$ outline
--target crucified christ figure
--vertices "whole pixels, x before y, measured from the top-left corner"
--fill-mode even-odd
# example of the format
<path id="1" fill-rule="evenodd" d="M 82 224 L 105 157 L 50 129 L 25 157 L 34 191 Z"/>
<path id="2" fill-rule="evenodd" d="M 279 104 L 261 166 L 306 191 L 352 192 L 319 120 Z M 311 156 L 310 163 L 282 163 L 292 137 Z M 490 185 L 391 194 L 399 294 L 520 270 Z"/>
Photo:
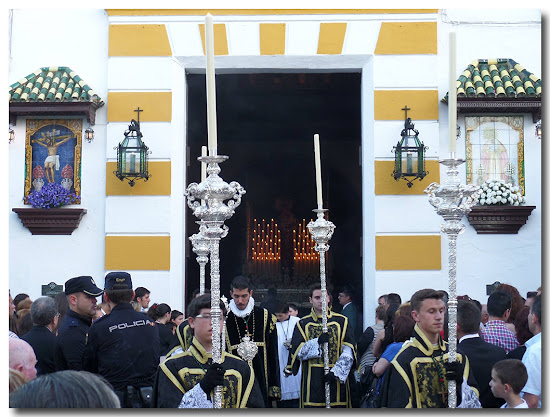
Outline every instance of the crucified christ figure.
<path id="1" fill-rule="evenodd" d="M 55 175 L 54 168 L 59 171 L 60 164 L 59 159 L 59 155 L 57 155 L 57 148 L 64 143 L 75 137 L 71 135 L 55 136 L 55 134 L 60 132 L 54 129 L 52 132 L 47 132 L 47 135 L 41 132 L 42 138 L 38 139 L 33 139 L 31 142 L 47 148 L 48 155 L 45 160 L 44 165 L 45 174 L 48 182 L 52 183 L 55 182 Z M 58 141 L 55 139 L 61 139 Z"/>

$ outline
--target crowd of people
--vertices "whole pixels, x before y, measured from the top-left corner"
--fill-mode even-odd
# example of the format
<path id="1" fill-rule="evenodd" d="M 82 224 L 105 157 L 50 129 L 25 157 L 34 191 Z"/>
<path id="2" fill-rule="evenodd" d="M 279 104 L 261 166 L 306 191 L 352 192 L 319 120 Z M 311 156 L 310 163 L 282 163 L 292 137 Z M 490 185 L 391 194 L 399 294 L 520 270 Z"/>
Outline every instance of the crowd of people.
<path id="1" fill-rule="evenodd" d="M 151 303 L 151 292 L 143 287 L 133 288 L 131 274 L 119 271 L 106 274 L 104 289 L 98 288 L 91 276 L 80 276 L 66 280 L 63 294 L 31 300 L 27 294 L 18 294 L 13 300 L 10 292 L 9 369 L 10 408 L 212 408 L 216 402 L 225 408 L 338 408 L 444 408 L 449 406 L 449 381 L 455 381 L 458 408 L 541 408 L 541 290 L 529 292 L 524 299 L 515 287 L 501 283 L 483 305 L 466 295 L 458 297 L 456 335 L 458 343 L 456 360 L 449 360 L 448 329 L 448 293 L 432 289 L 419 289 L 404 303 L 396 292 L 379 296 L 372 325 L 362 327 L 362 318 L 352 300 L 353 290 L 344 286 L 337 294 L 338 308 L 333 309 L 331 291 L 323 292 L 320 285 L 313 285 L 309 292 L 310 309 L 278 300 L 276 290 L 271 288 L 261 304 L 254 301 L 252 284 L 246 276 L 237 276 L 231 281 L 228 306 L 220 301 L 220 328 L 212 329 L 212 300 L 208 290 L 194 292 L 186 312 L 171 309 L 167 303 Z M 222 346 L 213 347 L 212 332 L 221 333 Z M 213 362 L 213 350 L 220 355 Z"/>

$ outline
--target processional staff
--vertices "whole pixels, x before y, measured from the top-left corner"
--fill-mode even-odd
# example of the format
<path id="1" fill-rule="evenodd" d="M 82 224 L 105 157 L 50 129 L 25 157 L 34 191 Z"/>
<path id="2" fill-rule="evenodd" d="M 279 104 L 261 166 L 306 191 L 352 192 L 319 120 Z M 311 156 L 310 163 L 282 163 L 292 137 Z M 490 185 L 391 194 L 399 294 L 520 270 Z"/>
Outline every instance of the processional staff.
<path id="1" fill-rule="evenodd" d="M 479 187 L 472 184 L 462 185 L 458 176 L 458 166 L 465 162 L 465 159 L 456 159 L 456 120 L 457 116 L 456 89 L 456 35 L 452 30 L 449 35 L 450 52 L 449 77 L 449 148 L 450 158 L 439 162 L 448 167 L 446 180 L 442 186 L 434 182 L 428 186 L 424 192 L 429 195 L 429 201 L 434 207 L 437 213 L 443 217 L 444 221 L 441 225 L 441 231 L 448 235 L 448 266 L 449 298 L 448 303 L 449 321 L 448 325 L 449 353 L 449 363 L 455 362 L 457 357 L 457 332 L 456 259 L 457 251 L 456 244 L 457 236 L 464 231 L 465 227 L 460 221 L 471 209 L 477 196 L 480 192 Z M 457 402 L 456 382 L 452 379 L 448 384 L 448 408 L 456 408 Z"/>
<path id="2" fill-rule="evenodd" d="M 326 253 L 329 248 L 328 242 L 334 232 L 335 226 L 332 222 L 328 221 L 324 218 L 324 213 L 329 210 L 323 209 L 322 192 L 321 169 L 320 151 L 319 134 L 314 134 L 314 145 L 316 176 L 317 194 L 317 209 L 313 210 L 317 215 L 317 219 L 308 223 L 307 227 L 313 239 L 316 243 L 315 250 L 319 252 L 320 260 L 321 302 L 322 300 L 322 329 L 323 333 L 328 332 L 327 317 L 327 302 L 326 279 L 326 266 L 325 268 Z M 329 360 L 328 341 L 323 346 L 324 373 L 328 375 L 329 369 Z M 325 382 L 325 400 L 326 408 L 330 408 L 330 386 L 329 382 Z"/>
<path id="3" fill-rule="evenodd" d="M 213 47 L 213 26 L 212 17 L 208 12 L 205 23 L 206 76 L 208 131 L 208 156 L 198 157 L 199 161 L 207 164 L 206 172 L 207 176 L 200 184 L 194 183 L 189 184 L 185 193 L 188 205 L 199 220 L 203 230 L 200 232 L 209 243 L 210 263 L 211 299 L 212 349 L 212 363 L 221 363 L 221 356 L 223 348 L 223 335 L 224 329 L 220 327 L 220 320 L 221 316 L 220 299 L 219 243 L 222 238 L 226 236 L 229 229 L 223 222 L 233 216 L 235 210 L 240 204 L 242 195 L 246 192 L 240 184 L 234 181 L 228 184 L 218 175 L 221 171 L 219 164 L 227 160 L 229 156 L 217 155 L 216 111 L 215 98 L 215 81 Z M 221 386 L 217 386 L 214 391 L 213 408 L 223 408 Z M 204 199 L 204 204 L 199 202 Z M 229 200 L 226 205 L 225 200 Z"/>

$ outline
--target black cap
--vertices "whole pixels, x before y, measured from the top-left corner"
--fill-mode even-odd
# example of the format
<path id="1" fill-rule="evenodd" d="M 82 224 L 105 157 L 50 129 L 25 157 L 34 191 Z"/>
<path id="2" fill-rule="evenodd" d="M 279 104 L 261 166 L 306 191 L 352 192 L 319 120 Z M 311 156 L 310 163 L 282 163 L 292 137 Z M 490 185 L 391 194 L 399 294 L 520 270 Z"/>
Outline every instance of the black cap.
<path id="1" fill-rule="evenodd" d="M 106 275 L 105 280 L 105 290 L 132 289 L 132 285 L 131 276 L 129 273 L 121 271 L 114 271 L 116 272 L 111 272 Z"/>
<path id="2" fill-rule="evenodd" d="M 82 292 L 88 295 L 96 297 L 102 294 L 104 291 L 97 287 L 92 277 L 90 276 L 79 276 L 69 279 L 65 284 L 65 294 L 67 295 L 79 292 Z"/>

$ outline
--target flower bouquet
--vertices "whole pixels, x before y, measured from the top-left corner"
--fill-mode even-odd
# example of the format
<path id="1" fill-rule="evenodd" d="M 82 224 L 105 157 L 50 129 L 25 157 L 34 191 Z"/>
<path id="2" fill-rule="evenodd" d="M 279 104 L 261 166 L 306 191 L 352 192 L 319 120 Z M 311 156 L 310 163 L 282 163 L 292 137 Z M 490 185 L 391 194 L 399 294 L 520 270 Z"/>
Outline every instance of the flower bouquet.
<path id="1" fill-rule="evenodd" d="M 506 183 L 502 180 L 491 180 L 489 181 L 485 181 L 481 186 L 481 193 L 476 200 L 476 205 L 509 205 L 518 206 L 525 203 L 525 199 L 521 192 L 520 188 L 518 186 L 514 186 L 510 183 Z"/>
<path id="2" fill-rule="evenodd" d="M 48 209 L 60 207 L 66 205 L 78 203 L 80 200 L 80 196 L 78 196 L 57 183 L 48 183 L 39 190 L 34 191 L 27 196 L 26 203 L 31 204 L 33 208 L 39 208 Z"/>

